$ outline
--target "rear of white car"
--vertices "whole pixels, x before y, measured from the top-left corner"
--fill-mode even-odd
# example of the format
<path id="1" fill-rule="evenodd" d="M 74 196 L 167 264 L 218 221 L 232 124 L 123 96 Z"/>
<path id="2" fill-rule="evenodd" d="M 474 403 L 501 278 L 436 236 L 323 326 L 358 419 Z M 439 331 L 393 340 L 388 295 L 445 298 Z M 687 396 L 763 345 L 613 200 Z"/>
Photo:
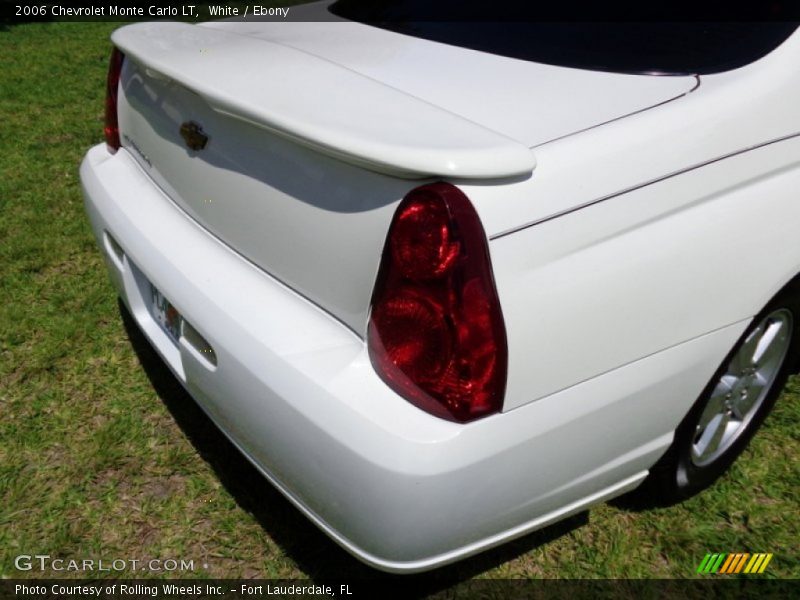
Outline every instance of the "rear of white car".
<path id="1" fill-rule="evenodd" d="M 109 144 L 91 148 L 80 170 L 88 213 L 115 287 L 140 327 L 193 397 L 248 458 L 315 523 L 361 560 L 393 572 L 424 570 L 474 553 L 636 487 L 671 443 L 676 428 L 721 361 L 771 294 L 800 270 L 796 253 L 754 277 L 760 279 L 734 299 L 726 287 L 706 289 L 730 255 L 713 239 L 757 216 L 748 191 L 767 172 L 775 209 L 793 215 L 786 178 L 797 179 L 798 144 L 762 148 L 650 189 L 663 176 L 748 145 L 749 127 L 701 146 L 676 143 L 668 154 L 654 144 L 662 130 L 674 136 L 713 112 L 713 97 L 691 104 L 698 78 L 611 74 L 537 64 L 408 37 L 355 23 L 263 25 L 213 24 L 201 27 L 165 23 L 130 26 L 115 32 L 106 131 Z M 675 228 L 691 228 L 708 217 L 718 218 L 707 241 L 674 243 Z M 773 230 L 754 233 L 761 248 L 781 250 Z M 720 77 L 719 90 L 757 82 Z M 725 187 L 732 189 L 723 209 L 712 198 Z M 762 125 L 757 140 L 779 138 Z M 675 193 L 694 185 L 699 193 Z"/>

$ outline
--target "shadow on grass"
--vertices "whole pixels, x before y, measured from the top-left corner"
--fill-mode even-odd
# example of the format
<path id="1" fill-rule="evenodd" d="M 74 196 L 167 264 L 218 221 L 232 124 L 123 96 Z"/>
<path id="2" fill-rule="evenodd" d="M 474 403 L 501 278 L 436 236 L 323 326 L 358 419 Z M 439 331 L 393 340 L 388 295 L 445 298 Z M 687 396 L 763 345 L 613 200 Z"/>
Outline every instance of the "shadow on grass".
<path id="1" fill-rule="evenodd" d="M 314 580 L 364 580 L 379 579 L 391 581 L 393 589 L 400 588 L 411 596 L 432 594 L 462 582 L 562 536 L 588 523 L 588 510 L 556 524 L 457 563 L 424 574 L 405 576 L 386 574 L 360 563 L 326 536 L 276 490 L 228 440 L 185 390 L 146 339 L 125 307 L 120 301 L 120 311 L 125 329 L 140 362 L 155 390 L 177 423 L 240 507 L 253 515 L 265 531 L 299 567 L 305 573 Z"/>

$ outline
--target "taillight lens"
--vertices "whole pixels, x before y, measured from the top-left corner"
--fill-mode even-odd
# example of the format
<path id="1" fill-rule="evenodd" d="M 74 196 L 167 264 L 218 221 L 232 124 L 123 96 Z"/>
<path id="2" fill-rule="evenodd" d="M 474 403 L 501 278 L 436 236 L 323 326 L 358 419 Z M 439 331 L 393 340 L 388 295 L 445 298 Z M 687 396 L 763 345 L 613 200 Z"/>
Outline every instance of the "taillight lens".
<path id="1" fill-rule="evenodd" d="M 120 140 L 117 109 L 119 80 L 124 59 L 124 54 L 115 47 L 111 54 L 107 77 L 107 82 L 105 106 L 105 117 L 104 132 L 107 145 L 110 152 L 115 153 L 120 147 Z"/>
<path id="2" fill-rule="evenodd" d="M 486 237 L 478 216 L 467 197 L 455 186 L 441 182 L 416 188 L 407 195 L 397 209 L 390 227 L 374 292 L 368 330 L 368 346 L 372 365 L 388 385 L 415 405 L 439 417 L 464 422 L 496 412 L 502 407 L 507 371 L 507 346 L 505 328 L 493 278 Z"/>

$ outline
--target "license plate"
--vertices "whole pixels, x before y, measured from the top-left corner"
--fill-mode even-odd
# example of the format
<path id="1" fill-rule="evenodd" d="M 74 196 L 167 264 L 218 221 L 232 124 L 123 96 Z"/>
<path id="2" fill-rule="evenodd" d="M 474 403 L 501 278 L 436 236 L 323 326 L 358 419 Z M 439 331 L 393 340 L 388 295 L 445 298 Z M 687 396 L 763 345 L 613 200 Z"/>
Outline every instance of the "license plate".
<path id="1" fill-rule="evenodd" d="M 181 333 L 181 323 L 182 319 L 180 314 L 168 300 L 152 283 L 150 287 L 152 300 L 153 315 L 156 320 L 164 330 L 176 343 L 180 337 Z"/>

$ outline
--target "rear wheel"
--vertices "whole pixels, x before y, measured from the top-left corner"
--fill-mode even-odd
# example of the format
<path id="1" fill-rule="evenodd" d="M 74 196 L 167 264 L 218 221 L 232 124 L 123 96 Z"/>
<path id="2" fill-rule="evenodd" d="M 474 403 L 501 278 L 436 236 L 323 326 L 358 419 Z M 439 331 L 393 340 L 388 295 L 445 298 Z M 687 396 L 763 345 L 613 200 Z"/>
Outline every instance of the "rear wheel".
<path id="1" fill-rule="evenodd" d="M 755 319 L 723 362 L 695 404 L 676 430 L 674 441 L 667 453 L 651 470 L 649 477 L 633 497 L 639 501 L 647 499 L 648 503 L 671 504 L 695 494 L 709 486 L 722 475 L 744 449 L 773 406 L 789 375 L 796 367 L 800 337 L 800 282 L 793 282 L 782 291 Z"/>

